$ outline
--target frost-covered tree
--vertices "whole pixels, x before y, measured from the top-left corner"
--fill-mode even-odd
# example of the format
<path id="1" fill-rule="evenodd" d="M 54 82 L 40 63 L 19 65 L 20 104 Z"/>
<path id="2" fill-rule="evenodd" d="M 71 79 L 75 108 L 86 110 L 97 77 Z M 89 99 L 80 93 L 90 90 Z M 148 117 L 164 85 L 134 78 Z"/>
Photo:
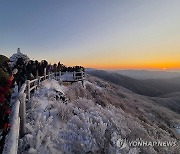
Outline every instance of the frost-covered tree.
<path id="1" fill-rule="evenodd" d="M 46 118 L 48 117 L 41 115 L 43 114 L 39 114 L 36 120 L 32 120 L 31 123 L 27 123 L 26 126 L 28 132 L 20 141 L 19 148 L 19 152 L 22 153 L 41 153 L 39 154 L 48 153 L 54 153 L 56 150 L 52 141 L 52 140 L 56 138 L 56 130 L 55 132 L 51 124 L 53 120 L 53 117 Z"/>
<path id="2" fill-rule="evenodd" d="M 123 148 L 119 147 L 118 141 L 125 138 L 130 141 L 134 141 L 138 138 L 142 138 L 148 141 L 159 140 L 163 141 L 172 139 L 166 131 L 160 129 L 156 126 L 154 124 L 148 125 L 137 118 L 132 116 L 132 112 L 128 112 L 118 104 L 123 103 L 133 103 L 134 98 L 136 98 L 136 103 L 140 103 L 140 100 L 143 104 L 147 103 L 141 98 L 133 95 L 124 89 L 120 91 L 114 90 L 115 88 L 108 84 L 102 81 L 96 82 L 85 82 L 84 88 L 81 84 L 77 83 L 67 87 L 60 86 L 58 82 L 54 80 L 45 80 L 31 99 L 30 105 L 27 112 L 27 124 L 28 134 L 21 140 L 19 148 L 20 153 L 45 153 L 49 154 L 53 153 L 78 154 L 132 154 L 145 153 L 149 154 L 154 153 L 169 153 L 173 154 L 179 152 L 173 147 L 168 148 L 164 147 L 132 147 L 127 143 L 123 144 Z M 98 102 L 101 98 L 104 104 Z M 62 96 L 67 98 L 62 100 Z"/>

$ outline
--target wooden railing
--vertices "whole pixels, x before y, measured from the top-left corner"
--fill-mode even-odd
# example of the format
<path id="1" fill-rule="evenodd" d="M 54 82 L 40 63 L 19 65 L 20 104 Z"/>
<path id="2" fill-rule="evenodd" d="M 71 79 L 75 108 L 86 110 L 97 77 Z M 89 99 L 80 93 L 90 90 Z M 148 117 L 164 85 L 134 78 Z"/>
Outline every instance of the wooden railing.
<path id="1" fill-rule="evenodd" d="M 85 72 L 81 71 L 82 72 L 74 72 L 76 71 L 72 72 L 66 72 L 68 71 L 64 72 L 59 71 L 59 72 L 54 73 L 54 76 L 56 80 L 60 80 L 64 82 L 73 82 L 80 81 L 84 80 L 85 76 Z"/>
<path id="2" fill-rule="evenodd" d="M 10 118 L 10 123 L 11 125 L 10 130 L 6 138 L 5 143 L 6 143 L 3 150 L 3 154 L 17 154 L 18 148 L 18 142 L 19 138 L 21 138 L 26 134 L 26 130 L 25 126 L 26 122 L 26 101 L 30 101 L 31 96 L 31 92 L 32 90 L 36 90 L 37 88 L 43 80 L 50 79 L 50 78 L 53 79 L 60 81 L 68 82 L 72 82 L 83 81 L 85 78 L 85 73 L 83 72 L 61 72 L 51 73 L 46 74 L 46 68 L 44 71 L 44 76 L 41 76 L 36 79 L 30 80 L 26 80 L 26 81 L 21 87 L 19 93 L 16 93 L 15 96 L 16 96 L 13 100 L 12 98 L 11 104 L 13 104 L 12 108 L 12 112 Z"/>
<path id="3" fill-rule="evenodd" d="M 3 154 L 17 154 L 18 146 L 19 135 L 19 131 L 20 133 L 21 138 L 25 133 L 25 118 L 23 118 L 23 116 L 25 117 L 25 109 L 26 102 L 25 104 L 26 99 L 26 95 L 25 91 L 26 87 L 26 84 L 24 83 L 21 88 L 19 92 L 20 93 L 15 95 L 18 96 L 10 102 L 13 104 L 12 109 L 10 120 L 11 127 L 9 132 L 6 138 L 5 143 L 6 143 L 3 150 Z M 21 131 L 18 130 L 20 130 L 21 127 Z"/>

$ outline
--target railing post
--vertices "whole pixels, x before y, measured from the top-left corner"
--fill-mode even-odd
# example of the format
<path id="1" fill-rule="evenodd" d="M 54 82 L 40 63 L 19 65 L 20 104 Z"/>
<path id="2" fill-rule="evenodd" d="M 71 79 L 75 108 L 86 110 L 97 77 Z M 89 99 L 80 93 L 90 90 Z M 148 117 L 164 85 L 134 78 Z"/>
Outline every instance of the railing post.
<path id="1" fill-rule="evenodd" d="M 26 132 L 25 123 L 26 125 L 26 95 L 27 94 L 24 93 L 20 94 L 20 138 L 24 137 L 24 136 Z"/>
<path id="2" fill-rule="evenodd" d="M 51 74 L 51 80 L 53 77 L 53 71 Z"/>
<path id="3" fill-rule="evenodd" d="M 38 87 L 40 85 L 41 79 L 42 78 L 38 77 Z"/>
<path id="4" fill-rule="evenodd" d="M 83 71 L 81 71 L 81 79 L 83 79 Z"/>
<path id="5" fill-rule="evenodd" d="M 46 68 L 44 68 L 44 81 L 46 78 Z"/>
<path id="6" fill-rule="evenodd" d="M 55 79 L 55 75 L 53 71 L 52 76 L 52 77 L 50 78 Z"/>
<path id="7" fill-rule="evenodd" d="M 73 73 L 73 78 L 75 82 L 75 70 Z"/>
<path id="8" fill-rule="evenodd" d="M 83 75 L 83 71 L 81 69 L 81 79 L 83 87 L 84 87 L 84 80 Z"/>
<path id="9" fill-rule="evenodd" d="M 50 72 L 48 72 L 48 79 L 50 79 Z"/>
<path id="10" fill-rule="evenodd" d="M 61 82 L 61 71 L 59 71 L 59 79 Z"/>
<path id="11" fill-rule="evenodd" d="M 14 89 L 14 93 L 17 94 L 18 94 L 18 88 L 19 88 L 16 82 L 15 82 L 14 86 L 15 85 Z"/>
<path id="12" fill-rule="evenodd" d="M 28 102 L 30 99 L 30 80 L 25 81 L 27 82 L 27 92 Z"/>
<path id="13" fill-rule="evenodd" d="M 66 70 L 66 80 L 66 82 L 68 77 L 67 76 L 68 75 Z"/>

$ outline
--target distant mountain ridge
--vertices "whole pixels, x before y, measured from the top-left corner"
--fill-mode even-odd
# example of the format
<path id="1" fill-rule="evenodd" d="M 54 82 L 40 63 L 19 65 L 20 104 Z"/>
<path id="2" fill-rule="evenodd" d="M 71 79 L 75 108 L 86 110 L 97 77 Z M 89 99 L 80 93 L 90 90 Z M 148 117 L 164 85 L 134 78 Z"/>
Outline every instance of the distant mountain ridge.
<path id="1" fill-rule="evenodd" d="M 140 70 L 115 70 L 113 71 L 109 71 L 111 72 L 118 73 L 122 75 L 123 75 L 136 79 L 168 79 L 173 78 L 180 77 L 180 72 L 176 72 L 164 71 L 156 71 Z"/>
<path id="2" fill-rule="evenodd" d="M 159 105 L 163 106 L 179 114 L 180 114 L 180 102 L 179 104 L 180 100 L 180 92 L 173 92 L 175 93 L 170 93 L 162 95 L 158 97 L 150 97 L 149 99 L 153 100 L 153 101 Z"/>
<path id="3" fill-rule="evenodd" d="M 180 92 L 180 76 L 179 78 L 167 79 L 156 79 L 140 80 L 134 79 L 130 77 L 118 74 L 119 73 L 110 72 L 102 70 L 87 70 L 87 73 L 113 83 L 119 85 L 128 89 L 138 94 L 154 97 L 162 95 L 168 93 L 176 92 Z"/>

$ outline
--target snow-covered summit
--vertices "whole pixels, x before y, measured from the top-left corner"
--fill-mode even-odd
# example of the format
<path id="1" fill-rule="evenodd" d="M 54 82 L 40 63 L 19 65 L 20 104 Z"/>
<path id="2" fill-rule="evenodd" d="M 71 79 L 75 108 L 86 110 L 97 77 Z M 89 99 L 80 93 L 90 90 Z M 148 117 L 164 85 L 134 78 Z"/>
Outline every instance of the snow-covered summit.
<path id="1" fill-rule="evenodd" d="M 25 64 L 27 64 L 30 59 L 27 55 L 22 53 L 20 50 L 20 48 L 18 48 L 17 51 L 17 53 L 14 53 L 10 58 L 11 63 L 12 61 L 12 66 L 11 66 L 12 68 L 15 64 L 16 66 L 16 63 L 18 59 L 18 58 L 22 58 L 23 59 Z"/>

